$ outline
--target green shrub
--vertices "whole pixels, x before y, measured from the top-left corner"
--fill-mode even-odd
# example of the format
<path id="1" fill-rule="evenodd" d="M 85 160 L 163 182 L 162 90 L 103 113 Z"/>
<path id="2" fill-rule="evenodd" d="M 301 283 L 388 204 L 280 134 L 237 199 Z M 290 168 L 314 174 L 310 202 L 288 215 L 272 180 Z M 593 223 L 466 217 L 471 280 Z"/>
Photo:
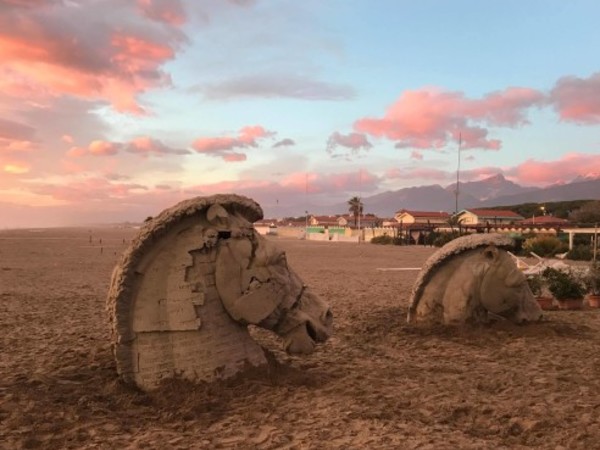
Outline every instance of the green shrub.
<path id="1" fill-rule="evenodd" d="M 390 236 L 386 235 L 382 235 L 380 236 L 376 236 L 372 238 L 370 242 L 373 244 L 377 244 L 386 245 L 394 244 L 394 238 Z"/>
<path id="2" fill-rule="evenodd" d="M 535 274 L 526 278 L 528 284 L 530 289 L 533 294 L 533 295 L 537 297 L 541 295 L 543 286 L 544 286 L 544 281 L 543 277 L 539 274 Z"/>
<path id="3" fill-rule="evenodd" d="M 568 246 L 561 242 L 558 238 L 554 236 L 542 235 L 526 239 L 523 245 L 523 250 L 526 252 L 533 252 L 542 257 L 548 257 L 553 256 L 557 253 L 561 253 L 568 250 Z"/>
<path id="4" fill-rule="evenodd" d="M 456 231 L 455 232 L 445 233 L 439 233 L 439 234 L 433 241 L 433 245 L 437 247 L 441 247 L 448 243 L 449 242 L 459 237 L 460 237 L 460 233 Z"/>
<path id="5" fill-rule="evenodd" d="M 435 231 L 432 231 L 425 236 L 425 240 L 424 241 L 425 245 L 428 245 L 433 246 L 436 239 L 439 237 L 440 233 Z"/>
<path id="6" fill-rule="evenodd" d="M 526 239 L 526 237 L 522 235 L 517 235 L 515 236 L 510 236 L 513 238 L 514 244 L 514 253 L 517 254 L 521 254 L 521 253 L 523 249 L 523 245 Z"/>
<path id="7" fill-rule="evenodd" d="M 591 264 L 585 277 L 585 283 L 588 290 L 590 294 L 595 295 L 600 295 L 600 263 L 594 260 Z"/>
<path id="8" fill-rule="evenodd" d="M 583 298 L 586 292 L 586 288 L 583 282 L 573 273 L 548 267 L 543 271 L 542 275 L 547 282 L 549 290 L 555 298 L 559 300 L 572 299 L 579 299 Z"/>
<path id="9" fill-rule="evenodd" d="M 584 261 L 590 261 L 593 257 L 591 246 L 587 245 L 575 245 L 573 249 L 568 252 L 566 257 L 571 260 Z"/>

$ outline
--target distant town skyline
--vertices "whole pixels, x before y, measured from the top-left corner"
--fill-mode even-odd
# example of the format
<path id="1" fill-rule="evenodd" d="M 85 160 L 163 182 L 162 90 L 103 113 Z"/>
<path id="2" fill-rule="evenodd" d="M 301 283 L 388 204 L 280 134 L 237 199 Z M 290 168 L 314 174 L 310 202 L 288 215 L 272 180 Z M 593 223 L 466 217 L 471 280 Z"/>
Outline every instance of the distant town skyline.
<path id="1" fill-rule="evenodd" d="M 476 181 L 498 173 L 523 186 L 542 186 L 600 173 L 600 67 L 598 61 L 600 4 L 593 1 L 520 1 L 488 2 L 419 0 L 366 2 L 349 0 L 307 1 L 225 0 L 0 0 L 0 227 L 51 226 L 141 220 L 187 197 L 232 192 L 253 197 L 270 218 L 283 207 L 301 216 L 309 205 L 327 205 L 407 187 L 455 182 L 459 133 L 461 137 L 461 181 Z"/>

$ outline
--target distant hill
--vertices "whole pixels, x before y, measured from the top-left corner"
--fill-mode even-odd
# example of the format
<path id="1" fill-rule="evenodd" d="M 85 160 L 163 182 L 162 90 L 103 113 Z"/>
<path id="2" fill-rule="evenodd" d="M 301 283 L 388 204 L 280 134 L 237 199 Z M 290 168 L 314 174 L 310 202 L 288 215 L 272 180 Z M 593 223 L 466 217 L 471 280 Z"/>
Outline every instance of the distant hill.
<path id="1" fill-rule="evenodd" d="M 446 189 L 437 184 L 433 185 L 405 188 L 395 191 L 389 191 L 372 196 L 363 198 L 363 202 L 365 206 L 365 212 L 373 213 L 381 217 L 393 217 L 394 213 L 401 209 L 423 210 L 434 211 L 453 211 L 455 203 L 455 197 L 454 192 Z M 461 193 L 461 200 L 472 202 L 478 202 L 478 199 L 466 193 L 463 197 Z M 347 205 L 343 210 L 348 210 Z M 334 208 L 338 208 L 337 204 Z"/>
<path id="2" fill-rule="evenodd" d="M 534 202 L 535 203 L 552 202 L 567 201 L 583 199 L 593 200 L 600 199 L 600 179 L 595 179 L 588 181 L 576 181 L 571 183 L 560 185 L 556 185 L 527 192 L 513 195 L 503 196 L 481 202 L 481 206 L 492 206 L 517 204 Z"/>
<path id="3" fill-rule="evenodd" d="M 524 187 L 505 179 L 501 174 L 480 181 L 459 183 L 459 210 L 467 208 L 480 207 L 488 207 L 529 203 L 557 202 L 583 199 L 588 200 L 600 199 L 600 179 L 594 176 L 578 177 L 570 183 L 552 185 L 546 188 Z M 455 183 L 444 188 L 438 184 L 406 188 L 393 191 L 388 191 L 369 197 L 364 197 L 365 212 L 374 213 L 382 217 L 391 217 L 397 211 L 401 209 L 409 209 L 429 211 L 440 211 L 453 212 L 455 208 Z M 333 205 L 330 210 L 334 213 L 347 212 L 346 203 Z"/>
<path id="4" fill-rule="evenodd" d="M 590 200 L 571 200 L 573 201 L 545 202 L 541 204 L 537 202 L 530 202 L 521 204 L 503 205 L 491 207 L 491 209 L 497 209 L 510 210 L 526 218 L 530 218 L 533 216 L 538 216 L 545 214 L 564 219 L 568 219 L 571 212 L 578 210 L 586 204 L 590 202 Z"/>
<path id="5" fill-rule="evenodd" d="M 458 200 L 463 199 L 461 203 L 465 205 L 470 205 L 470 197 L 463 197 L 465 194 L 481 202 L 507 196 L 523 194 L 537 190 L 539 188 L 531 187 L 524 187 L 506 179 L 503 175 L 499 174 L 479 181 L 459 183 L 459 191 L 461 196 Z M 454 195 L 456 184 L 451 184 L 445 188 Z"/>

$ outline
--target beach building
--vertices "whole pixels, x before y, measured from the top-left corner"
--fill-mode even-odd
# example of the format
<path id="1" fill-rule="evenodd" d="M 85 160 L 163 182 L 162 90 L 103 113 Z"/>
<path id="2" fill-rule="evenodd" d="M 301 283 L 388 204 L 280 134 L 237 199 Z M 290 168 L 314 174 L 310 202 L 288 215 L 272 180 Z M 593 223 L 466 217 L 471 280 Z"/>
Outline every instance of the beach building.
<path id="1" fill-rule="evenodd" d="M 498 226 L 514 224 L 525 219 L 524 217 L 512 211 L 508 210 L 480 209 L 465 209 L 455 215 L 461 225 L 470 226 L 474 225 L 487 226 Z"/>

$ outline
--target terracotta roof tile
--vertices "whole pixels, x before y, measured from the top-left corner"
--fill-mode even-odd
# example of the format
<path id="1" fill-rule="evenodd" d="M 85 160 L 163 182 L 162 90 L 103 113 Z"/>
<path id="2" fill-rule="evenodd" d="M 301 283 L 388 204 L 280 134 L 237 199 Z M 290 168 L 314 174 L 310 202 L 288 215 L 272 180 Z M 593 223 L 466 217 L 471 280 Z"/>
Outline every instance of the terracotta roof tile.
<path id="1" fill-rule="evenodd" d="M 552 216 L 537 216 L 535 217 L 531 217 L 519 222 L 521 224 L 559 224 L 568 224 L 569 222 L 568 220 Z"/>
<path id="2" fill-rule="evenodd" d="M 478 216 L 483 217 L 496 217 L 500 218 L 502 217 L 513 218 L 517 219 L 523 217 L 518 214 L 512 211 L 508 210 L 504 210 L 482 209 L 467 209 L 466 211 Z"/>
<path id="3" fill-rule="evenodd" d="M 432 217 L 449 218 L 450 214 L 446 212 L 434 211 L 421 211 L 407 210 L 403 209 L 403 210 L 398 211 L 398 213 L 406 213 L 411 215 L 414 217 Z"/>

